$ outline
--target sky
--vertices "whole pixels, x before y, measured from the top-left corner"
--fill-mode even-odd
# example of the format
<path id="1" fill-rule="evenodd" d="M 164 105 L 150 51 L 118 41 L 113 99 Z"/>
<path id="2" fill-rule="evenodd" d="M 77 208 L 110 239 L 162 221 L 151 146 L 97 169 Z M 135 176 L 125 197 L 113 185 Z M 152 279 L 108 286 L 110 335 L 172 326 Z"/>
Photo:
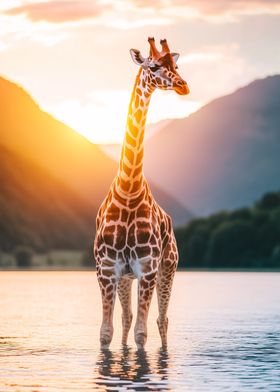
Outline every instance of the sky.
<path id="1" fill-rule="evenodd" d="M 137 67 L 130 58 L 129 48 L 139 48 L 144 56 L 148 56 L 147 36 L 154 36 L 157 42 L 162 38 L 167 38 L 171 51 L 180 53 L 178 63 L 180 75 L 188 82 L 191 92 L 188 96 L 180 96 L 172 91 L 156 91 L 151 101 L 147 122 L 155 122 L 168 118 L 185 117 L 206 103 L 219 96 L 228 94 L 258 78 L 280 73 L 280 0 L 148 0 L 46 0 L 42 1 L 22 0 L 0 0 L 0 75 L 24 87 L 42 108 L 72 127 L 95 143 L 114 143 L 123 141 L 128 104 L 135 77 L 138 71 Z"/>

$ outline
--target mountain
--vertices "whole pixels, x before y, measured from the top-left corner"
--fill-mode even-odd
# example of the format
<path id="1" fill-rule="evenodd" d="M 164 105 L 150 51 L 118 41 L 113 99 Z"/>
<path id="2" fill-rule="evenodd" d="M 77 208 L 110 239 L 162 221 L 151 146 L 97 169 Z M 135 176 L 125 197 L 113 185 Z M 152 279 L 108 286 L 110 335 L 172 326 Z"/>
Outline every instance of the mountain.
<path id="1" fill-rule="evenodd" d="M 280 76 L 277 75 L 257 80 L 229 95 L 216 99 L 185 119 L 174 120 L 148 140 L 145 153 L 145 171 L 156 181 L 159 186 L 175 196 L 184 204 L 188 206 L 197 215 L 209 214 L 222 209 L 233 209 L 251 204 L 266 192 L 280 189 Z"/>
<path id="2" fill-rule="evenodd" d="M 0 77 L 0 105 L 1 143 L 11 149 L 27 157 L 33 161 L 46 168 L 57 177 L 69 184 L 75 189 L 78 190 L 87 198 L 97 206 L 101 202 L 105 195 L 117 169 L 116 163 L 105 155 L 101 150 L 75 131 L 41 110 L 32 98 L 22 88 Z"/>
<path id="3" fill-rule="evenodd" d="M 109 157 L 97 146 L 93 144 L 72 129 L 41 110 L 34 100 L 19 86 L 0 77 L 0 109 L 1 143 L 9 149 L 45 169 L 53 176 L 62 181 L 93 206 L 91 215 L 94 217 L 101 202 L 105 196 L 117 172 L 118 163 Z M 156 200 L 172 215 L 175 225 L 184 223 L 193 215 L 174 197 L 170 197 L 167 191 L 161 192 L 160 187 L 151 185 L 151 189 L 156 193 Z"/>
<path id="4" fill-rule="evenodd" d="M 95 222 L 93 214 L 93 206 L 87 201 L 62 182 L 51 175 L 43 168 L 17 153 L 12 152 L 5 147 L 0 146 L 0 220 L 0 249 L 7 251 L 12 251 L 16 245 L 27 245 L 37 250 L 60 249 L 86 249 L 93 240 Z"/>

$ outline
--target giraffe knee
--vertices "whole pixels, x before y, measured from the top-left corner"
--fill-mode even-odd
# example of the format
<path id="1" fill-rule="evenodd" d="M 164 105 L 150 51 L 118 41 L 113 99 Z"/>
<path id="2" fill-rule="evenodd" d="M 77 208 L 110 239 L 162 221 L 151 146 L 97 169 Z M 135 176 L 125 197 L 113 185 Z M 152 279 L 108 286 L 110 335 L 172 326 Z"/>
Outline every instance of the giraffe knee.
<path id="1" fill-rule="evenodd" d="M 160 331 L 163 330 L 165 330 L 166 332 L 168 325 L 168 318 L 167 316 L 163 317 L 159 316 L 157 320 L 158 327 Z"/>
<path id="2" fill-rule="evenodd" d="M 128 324 L 130 326 L 132 322 L 133 316 L 132 312 L 131 311 L 127 313 L 123 313 L 122 316 L 122 320 L 123 324 Z"/>

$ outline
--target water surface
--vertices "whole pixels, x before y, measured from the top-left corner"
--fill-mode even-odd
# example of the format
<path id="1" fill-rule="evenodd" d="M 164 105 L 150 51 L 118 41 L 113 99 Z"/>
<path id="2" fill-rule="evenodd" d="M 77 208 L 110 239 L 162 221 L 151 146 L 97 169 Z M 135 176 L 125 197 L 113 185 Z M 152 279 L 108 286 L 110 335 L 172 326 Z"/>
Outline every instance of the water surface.
<path id="1" fill-rule="evenodd" d="M 167 351 L 161 350 L 156 323 L 157 311 L 156 296 L 154 297 L 149 317 L 146 352 L 137 352 L 133 339 L 133 328 L 130 335 L 128 348 L 121 349 L 121 306 L 116 302 L 114 323 L 115 331 L 110 351 L 100 352 L 98 338 L 101 319 L 101 302 L 95 272 L 0 272 L 0 391 L 50 392 L 55 391 L 240 391 L 280 391 L 280 274 L 268 273 L 178 272 L 175 279 L 169 314 L 169 347 Z"/>

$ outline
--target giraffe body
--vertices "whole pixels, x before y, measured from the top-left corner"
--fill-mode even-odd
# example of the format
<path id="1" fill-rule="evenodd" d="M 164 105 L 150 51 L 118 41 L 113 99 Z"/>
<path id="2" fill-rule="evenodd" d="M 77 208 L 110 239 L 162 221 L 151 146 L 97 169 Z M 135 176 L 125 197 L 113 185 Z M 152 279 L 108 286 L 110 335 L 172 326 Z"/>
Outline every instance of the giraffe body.
<path id="1" fill-rule="evenodd" d="M 129 330 L 132 322 L 131 299 L 131 287 L 133 278 L 138 280 L 138 301 L 137 318 L 134 331 L 135 339 L 138 348 L 143 348 L 146 342 L 147 334 L 147 319 L 154 288 L 157 288 L 159 315 L 157 321 L 163 347 L 167 345 L 167 328 L 168 320 L 166 315 L 174 276 L 178 261 L 178 254 L 171 219 L 157 203 L 153 197 L 143 173 L 143 145 L 146 117 L 151 95 L 155 88 L 174 89 L 179 93 L 188 91 L 187 85 L 179 76 L 175 70 L 175 63 L 165 40 L 161 42 L 163 50 L 160 54 L 156 50 L 153 39 L 149 39 L 150 45 L 150 59 L 147 67 L 139 51 L 133 50 L 132 57 L 141 67 L 136 79 L 129 107 L 126 132 L 120 163 L 118 175 L 114 180 L 108 193 L 98 212 L 96 223 L 96 236 L 94 246 L 94 252 L 97 269 L 97 275 L 101 292 L 103 308 L 103 318 L 100 335 L 101 348 L 108 348 L 113 335 L 113 310 L 117 292 L 123 309 L 122 320 L 123 328 L 122 343 L 126 344 Z"/>

